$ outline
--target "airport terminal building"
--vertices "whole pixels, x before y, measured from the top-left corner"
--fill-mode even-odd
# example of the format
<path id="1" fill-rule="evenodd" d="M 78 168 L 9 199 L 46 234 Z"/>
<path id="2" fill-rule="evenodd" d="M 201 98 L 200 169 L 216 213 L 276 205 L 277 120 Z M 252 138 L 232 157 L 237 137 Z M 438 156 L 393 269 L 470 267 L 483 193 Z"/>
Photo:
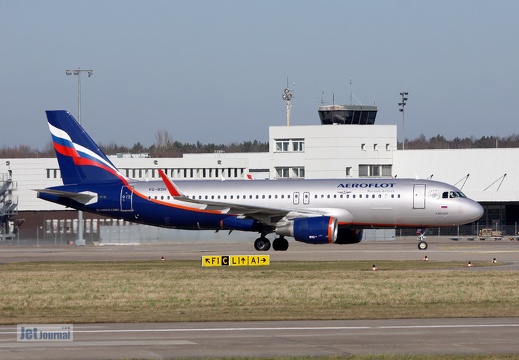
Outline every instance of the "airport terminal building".
<path id="1" fill-rule="evenodd" d="M 250 173 L 255 179 L 326 178 L 383 178 L 387 177 L 432 179 L 455 185 L 469 197 L 481 203 L 485 209 L 484 216 L 476 223 L 464 228 L 463 233 L 475 235 L 478 228 L 492 228 L 508 235 L 517 235 L 519 216 L 519 148 L 418 150 L 408 149 L 403 150 L 397 149 L 397 125 L 375 125 L 376 106 L 346 105 L 332 105 L 319 107 L 320 124 L 300 126 L 270 126 L 269 131 L 269 153 L 234 153 L 186 154 L 181 158 L 151 158 L 144 154 L 118 154 L 110 157 L 111 161 L 128 177 L 140 179 L 159 179 L 158 168 L 163 169 L 173 179 L 213 179 L 218 182 L 227 179 L 246 179 Z M 34 190 L 62 184 L 56 158 L 0 159 L 0 241 L 13 235 L 33 237 L 57 236 L 68 239 L 75 239 L 77 229 L 77 216 L 75 211 L 67 210 L 58 205 L 38 199 Z M 112 220 L 85 213 L 85 239 L 99 240 L 102 227 L 118 225 L 117 220 Z M 447 229 L 442 231 L 452 232 L 460 229 Z"/>

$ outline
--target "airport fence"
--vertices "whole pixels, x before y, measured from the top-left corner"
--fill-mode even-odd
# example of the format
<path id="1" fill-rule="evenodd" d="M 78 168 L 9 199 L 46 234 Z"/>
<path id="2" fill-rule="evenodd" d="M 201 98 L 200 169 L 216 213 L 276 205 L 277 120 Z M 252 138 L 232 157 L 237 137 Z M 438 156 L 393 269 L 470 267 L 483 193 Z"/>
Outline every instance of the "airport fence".
<path id="1" fill-rule="evenodd" d="M 512 237 L 519 236 L 519 227 L 518 223 L 510 224 L 501 224 L 497 223 L 491 224 L 473 223 L 471 224 L 440 228 L 426 228 L 426 236 L 438 236 L 461 237 L 476 237 L 481 234 L 482 231 L 486 230 L 495 233 L 500 233 L 504 237 Z M 419 235 L 418 231 L 414 229 L 399 229 L 396 233 L 397 236 L 410 236 Z M 425 229 L 419 229 L 422 231 Z"/>
<path id="2" fill-rule="evenodd" d="M 226 231 L 195 231 L 168 229 L 124 222 L 115 221 L 109 223 L 107 222 L 85 227 L 84 239 L 87 244 L 123 244 L 138 243 L 142 244 L 163 243 L 187 243 L 196 242 L 201 243 L 222 242 L 232 243 L 236 242 L 253 241 L 258 234 L 236 231 L 232 232 Z M 0 245 L 44 245 L 73 245 L 77 237 L 77 227 L 48 227 L 46 222 L 43 226 L 32 229 L 21 227 L 17 229 L 8 237 L 0 237 Z M 437 236 L 476 238 L 482 233 L 502 234 L 503 238 L 519 238 L 519 227 L 517 223 L 511 224 L 493 224 L 489 225 L 477 223 L 467 225 L 442 228 L 426 228 L 426 237 Z M 386 231 L 380 230 L 365 231 L 364 241 L 392 240 L 401 237 L 418 236 L 419 232 L 415 229 L 386 229 Z"/>

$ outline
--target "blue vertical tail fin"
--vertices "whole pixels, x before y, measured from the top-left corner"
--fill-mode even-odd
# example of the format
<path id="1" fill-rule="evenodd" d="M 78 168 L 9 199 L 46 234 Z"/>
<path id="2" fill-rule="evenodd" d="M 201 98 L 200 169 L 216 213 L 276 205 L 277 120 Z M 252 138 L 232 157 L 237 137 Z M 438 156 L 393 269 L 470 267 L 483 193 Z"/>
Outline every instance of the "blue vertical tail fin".
<path id="1" fill-rule="evenodd" d="M 53 143 L 60 169 L 63 182 L 65 185 L 89 182 L 124 181 L 125 178 L 100 149 L 97 145 L 70 113 L 64 110 L 51 110 L 46 112 Z"/>

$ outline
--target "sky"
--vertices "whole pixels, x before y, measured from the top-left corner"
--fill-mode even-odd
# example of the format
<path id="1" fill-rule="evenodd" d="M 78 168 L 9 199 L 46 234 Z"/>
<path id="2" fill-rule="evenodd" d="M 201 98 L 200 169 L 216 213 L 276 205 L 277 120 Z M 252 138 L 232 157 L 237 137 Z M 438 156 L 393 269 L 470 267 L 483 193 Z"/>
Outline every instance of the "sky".
<path id="1" fill-rule="evenodd" d="M 519 133 L 519 120 L 513 107 L 519 96 L 519 1 L 441 0 L 318 0 L 198 0 L 172 1 L 98 0 L 86 1 L 64 0 L 0 0 L 0 147 L 24 145 L 43 149 L 50 139 L 44 110 L 65 109 L 77 117 L 78 103 L 78 77 L 64 74 L 67 69 L 93 69 L 93 77 L 81 76 L 81 123 L 97 143 L 131 146 L 138 142 L 146 146 L 154 144 L 157 131 L 167 130 L 175 141 L 223 144 L 253 140 L 268 141 L 268 126 L 284 126 L 286 105 L 281 96 L 288 81 L 293 93 L 291 125 L 320 125 L 317 111 L 320 103 L 350 104 L 378 105 L 377 125 L 398 125 L 398 137 L 402 140 L 404 127 L 399 105 L 402 90 L 409 93 L 405 113 L 405 133 L 408 139 L 441 135 L 449 139 L 459 137 L 506 136 Z"/>

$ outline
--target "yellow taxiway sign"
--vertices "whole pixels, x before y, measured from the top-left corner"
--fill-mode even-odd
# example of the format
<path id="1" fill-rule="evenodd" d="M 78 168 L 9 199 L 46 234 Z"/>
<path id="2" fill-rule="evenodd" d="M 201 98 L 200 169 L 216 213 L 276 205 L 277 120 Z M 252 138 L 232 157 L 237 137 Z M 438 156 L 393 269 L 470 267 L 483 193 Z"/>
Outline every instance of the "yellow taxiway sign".
<path id="1" fill-rule="evenodd" d="M 216 255 L 214 256 L 202 256 L 201 258 L 202 266 L 207 267 L 232 266 L 266 266 L 270 265 L 270 255 L 231 255 L 233 256 L 225 255 Z"/>

